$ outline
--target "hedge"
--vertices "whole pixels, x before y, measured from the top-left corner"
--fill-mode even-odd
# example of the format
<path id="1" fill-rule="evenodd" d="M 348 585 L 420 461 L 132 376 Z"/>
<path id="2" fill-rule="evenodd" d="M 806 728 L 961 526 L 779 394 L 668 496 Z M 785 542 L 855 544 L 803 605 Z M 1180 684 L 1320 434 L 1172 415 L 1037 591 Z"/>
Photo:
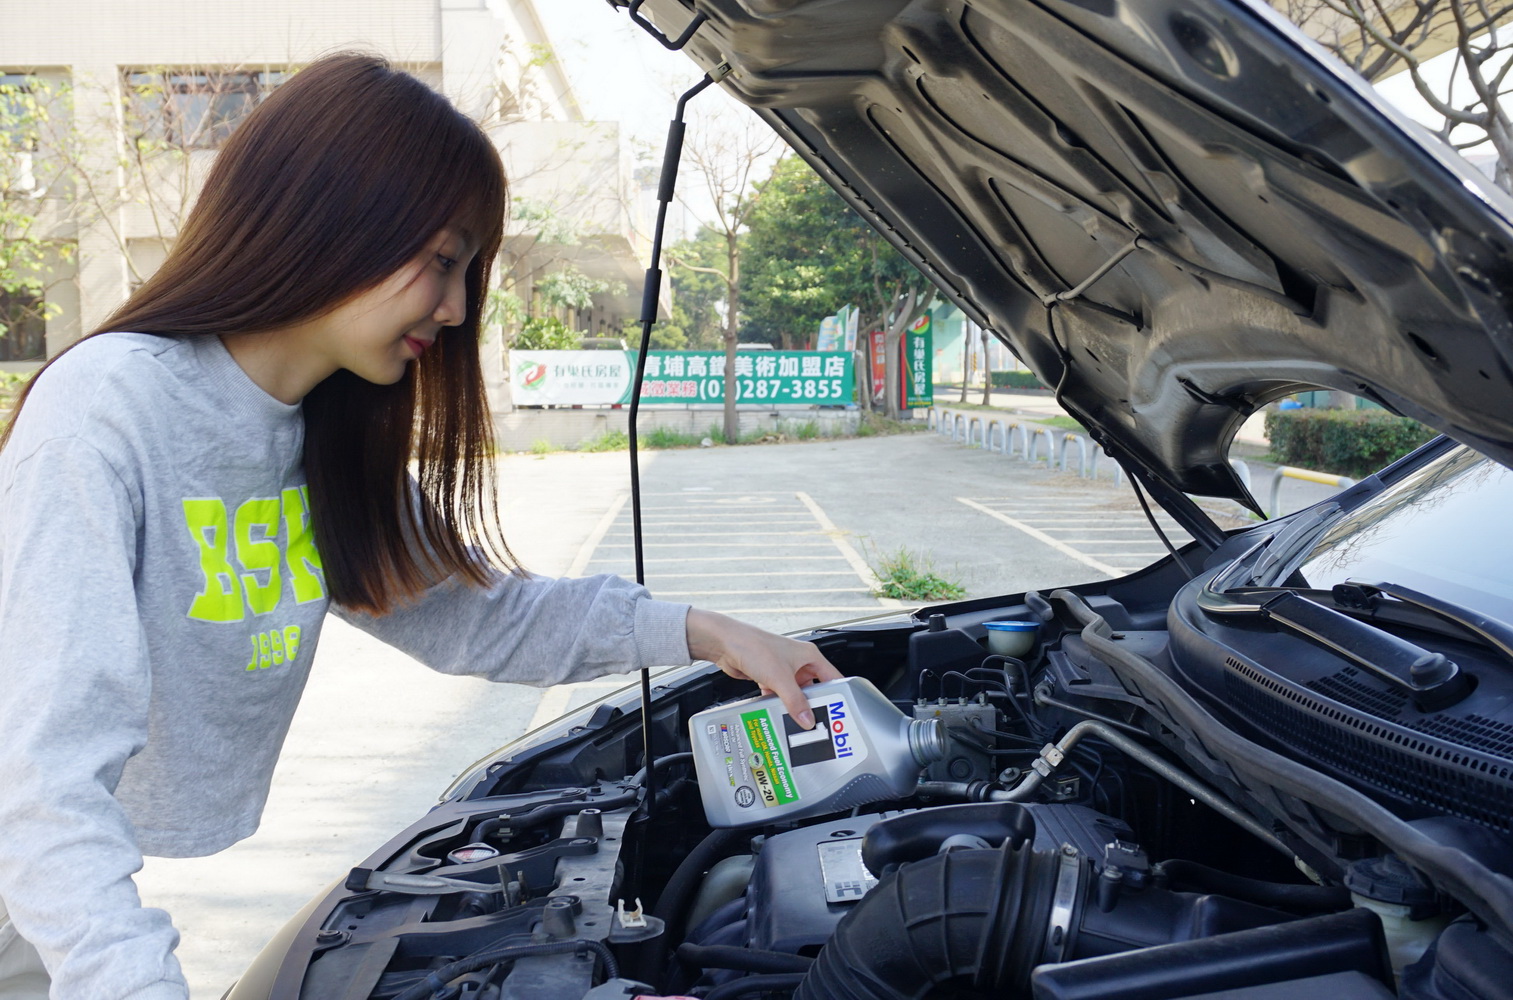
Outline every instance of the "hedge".
<path id="1" fill-rule="evenodd" d="M 1048 388 L 1032 373 L 1027 371 L 995 371 L 990 372 L 992 386 L 1000 388 L 1008 387 L 1013 388 L 1044 389 Z"/>
<path id="2" fill-rule="evenodd" d="M 1273 458 L 1280 463 L 1357 478 L 1368 476 L 1432 438 L 1435 432 L 1410 419 L 1394 415 L 1382 410 L 1303 409 L 1299 410 L 1267 410 L 1265 418 L 1265 428 Z"/>

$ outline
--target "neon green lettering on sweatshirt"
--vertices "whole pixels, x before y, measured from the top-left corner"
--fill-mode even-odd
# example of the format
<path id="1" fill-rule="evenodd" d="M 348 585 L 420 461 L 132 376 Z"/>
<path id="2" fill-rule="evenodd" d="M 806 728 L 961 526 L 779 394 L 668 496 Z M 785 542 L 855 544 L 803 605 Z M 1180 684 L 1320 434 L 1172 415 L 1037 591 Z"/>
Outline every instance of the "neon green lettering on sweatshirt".
<path id="1" fill-rule="evenodd" d="M 308 486 L 282 490 L 286 545 L 285 559 L 296 602 L 303 604 L 326 597 L 322 562 L 316 546 L 309 515 Z"/>
<path id="2" fill-rule="evenodd" d="M 229 537 L 227 512 L 224 502 L 218 498 L 200 499 L 184 498 L 182 502 L 186 524 L 197 549 L 204 580 L 203 590 L 194 598 L 187 617 L 212 622 L 237 622 L 245 618 L 242 592 L 238 576 L 229 559 Z"/>
<path id="3" fill-rule="evenodd" d="M 282 582 L 280 572 L 281 554 L 277 541 L 281 510 L 279 498 L 255 498 L 245 501 L 236 509 L 235 524 L 236 559 L 245 572 L 240 577 L 248 607 L 254 615 L 264 615 L 276 609 L 281 594 Z"/>

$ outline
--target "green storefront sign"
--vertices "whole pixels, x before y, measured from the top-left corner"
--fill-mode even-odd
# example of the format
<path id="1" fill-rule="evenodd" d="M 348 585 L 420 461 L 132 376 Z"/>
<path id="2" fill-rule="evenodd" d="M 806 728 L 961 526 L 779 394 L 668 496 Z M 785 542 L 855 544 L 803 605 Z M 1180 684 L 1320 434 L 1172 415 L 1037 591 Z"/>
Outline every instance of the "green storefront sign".
<path id="1" fill-rule="evenodd" d="M 916 321 L 902 339 L 904 370 L 905 408 L 926 407 L 933 405 L 933 334 L 931 317 L 928 313 Z"/>

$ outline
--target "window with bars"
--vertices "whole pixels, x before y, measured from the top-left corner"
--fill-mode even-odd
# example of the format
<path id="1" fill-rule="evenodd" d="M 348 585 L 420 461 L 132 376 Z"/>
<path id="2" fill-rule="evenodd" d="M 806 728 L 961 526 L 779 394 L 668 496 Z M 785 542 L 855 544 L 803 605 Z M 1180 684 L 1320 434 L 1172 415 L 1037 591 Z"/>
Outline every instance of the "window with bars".
<path id="1" fill-rule="evenodd" d="M 290 75 L 284 71 L 159 70 L 127 72 L 125 78 L 128 112 L 128 128 L 138 145 L 177 147 L 183 149 L 217 149 L 252 109 Z"/>

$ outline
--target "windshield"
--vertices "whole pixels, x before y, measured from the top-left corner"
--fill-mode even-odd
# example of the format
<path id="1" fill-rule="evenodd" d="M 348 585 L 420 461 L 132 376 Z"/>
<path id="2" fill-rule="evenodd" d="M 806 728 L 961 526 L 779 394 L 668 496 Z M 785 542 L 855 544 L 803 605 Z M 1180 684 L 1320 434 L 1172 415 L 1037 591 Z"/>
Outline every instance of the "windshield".
<path id="1" fill-rule="evenodd" d="M 1439 597 L 1506 622 L 1513 622 L 1513 537 L 1513 472 L 1463 446 L 1433 461 L 1343 516 L 1319 536 L 1299 570 L 1308 587 L 1326 590 L 1348 580 L 1395 583 Z"/>

